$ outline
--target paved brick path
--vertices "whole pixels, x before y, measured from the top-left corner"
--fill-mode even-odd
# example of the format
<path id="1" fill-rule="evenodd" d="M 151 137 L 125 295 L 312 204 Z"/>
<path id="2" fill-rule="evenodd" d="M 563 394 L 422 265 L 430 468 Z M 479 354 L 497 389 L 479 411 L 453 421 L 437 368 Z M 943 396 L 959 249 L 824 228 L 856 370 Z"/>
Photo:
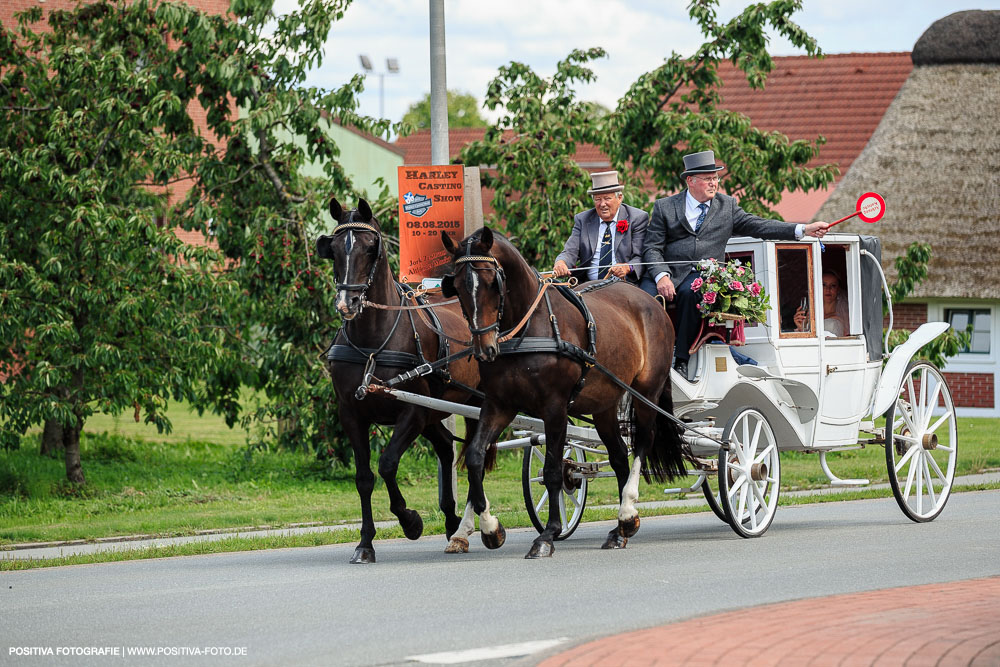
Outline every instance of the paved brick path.
<path id="1" fill-rule="evenodd" d="M 1000 665 L 1000 577 L 891 589 L 767 605 L 724 613 L 606 638 L 584 644 L 540 662 L 545 667 L 567 666 L 738 665 L 894 666 L 903 665 L 908 667 L 973 665 L 979 667 Z"/>

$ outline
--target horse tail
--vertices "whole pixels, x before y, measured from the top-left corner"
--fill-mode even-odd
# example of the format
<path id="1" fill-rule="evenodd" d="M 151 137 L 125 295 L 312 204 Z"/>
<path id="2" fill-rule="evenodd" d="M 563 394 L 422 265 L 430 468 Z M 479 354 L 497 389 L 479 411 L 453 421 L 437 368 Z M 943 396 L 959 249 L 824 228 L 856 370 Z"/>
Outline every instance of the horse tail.
<path id="1" fill-rule="evenodd" d="M 468 448 L 472 441 L 474 432 L 479 422 L 470 419 L 466 419 L 466 436 L 462 443 L 456 464 L 461 469 L 465 469 L 465 461 Z M 498 452 L 498 446 L 496 442 L 488 444 L 484 455 L 483 468 L 484 472 L 489 472 L 496 468 Z"/>
<path id="2" fill-rule="evenodd" d="M 675 423 L 663 414 L 657 413 L 656 424 L 651 445 L 645 457 L 645 476 L 648 482 L 651 474 L 659 482 L 670 480 L 687 475 L 682 450 L 682 443 L 679 430 Z M 658 403 L 660 409 L 673 415 L 673 405 L 671 389 L 669 382 L 661 394 Z"/>

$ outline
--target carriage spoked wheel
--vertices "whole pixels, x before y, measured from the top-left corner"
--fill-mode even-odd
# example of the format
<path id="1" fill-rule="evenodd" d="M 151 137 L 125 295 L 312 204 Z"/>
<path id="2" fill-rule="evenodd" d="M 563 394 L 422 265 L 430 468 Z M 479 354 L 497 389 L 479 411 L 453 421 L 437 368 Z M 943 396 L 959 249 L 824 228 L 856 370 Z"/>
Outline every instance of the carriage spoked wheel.
<path id="1" fill-rule="evenodd" d="M 721 495 L 713 487 L 711 482 L 712 476 L 708 474 L 700 485 L 708 505 L 714 514 L 725 523 L 729 523 L 729 519 L 724 509 L 721 504 Z"/>
<path id="2" fill-rule="evenodd" d="M 573 478 L 571 462 L 582 463 L 586 462 L 586 453 L 584 449 L 571 445 L 565 445 L 563 452 L 562 462 L 563 482 L 559 500 L 560 519 L 562 528 L 555 540 L 563 540 L 569 537 L 577 528 L 582 518 L 586 503 L 588 484 L 587 478 Z M 529 445 L 524 449 L 522 473 L 522 486 L 525 505 L 532 524 L 539 533 L 543 532 L 548 515 L 549 496 L 543 480 L 544 448 Z M 544 521 L 540 515 L 546 517 Z"/>
<path id="3" fill-rule="evenodd" d="M 911 363 L 901 382 L 896 400 L 886 413 L 886 460 L 890 483 L 897 502 L 904 514 L 915 522 L 929 522 L 939 515 L 950 496 L 956 467 L 958 442 L 955 409 L 951 393 L 941 372 L 931 363 L 918 361 Z"/>
<path id="4" fill-rule="evenodd" d="M 778 505 L 780 473 L 780 455 L 774 434 L 766 418 L 758 411 L 749 407 L 742 407 L 730 418 L 722 434 L 722 439 L 729 442 L 729 450 L 720 447 L 718 476 L 721 505 L 727 516 L 729 524 L 737 534 L 744 538 L 757 537 L 765 532 L 773 520 Z"/>

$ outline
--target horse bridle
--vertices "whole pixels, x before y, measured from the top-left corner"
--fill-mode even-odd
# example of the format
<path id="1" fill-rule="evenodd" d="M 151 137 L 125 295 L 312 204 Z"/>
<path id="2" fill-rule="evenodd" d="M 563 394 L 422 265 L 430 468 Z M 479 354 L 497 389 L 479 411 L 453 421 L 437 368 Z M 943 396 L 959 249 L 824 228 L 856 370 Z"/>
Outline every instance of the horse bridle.
<path id="1" fill-rule="evenodd" d="M 506 290 L 505 285 L 505 274 L 499 262 L 495 257 L 488 255 L 468 255 L 453 260 L 456 265 L 455 275 L 466 265 L 473 270 L 480 271 L 493 270 L 496 276 L 495 285 L 498 290 L 499 296 L 498 312 L 496 321 L 492 324 L 481 328 L 474 328 L 475 323 L 470 320 L 470 335 L 481 335 L 493 330 L 499 330 L 504 308 Z M 471 266 L 471 262 L 487 262 L 492 266 L 481 267 Z M 472 298 L 474 302 L 476 297 L 472 293 Z"/>
<path id="2" fill-rule="evenodd" d="M 375 254 L 376 258 L 372 263 L 367 276 L 365 283 L 358 284 L 342 283 L 335 283 L 337 291 L 359 291 L 362 303 L 365 301 L 365 295 L 373 280 L 378 263 L 378 259 L 382 253 L 382 234 L 378 228 L 365 222 L 356 221 L 339 224 L 333 231 L 333 237 L 343 231 L 355 229 L 371 232 L 375 234 L 377 241 L 376 250 Z"/>

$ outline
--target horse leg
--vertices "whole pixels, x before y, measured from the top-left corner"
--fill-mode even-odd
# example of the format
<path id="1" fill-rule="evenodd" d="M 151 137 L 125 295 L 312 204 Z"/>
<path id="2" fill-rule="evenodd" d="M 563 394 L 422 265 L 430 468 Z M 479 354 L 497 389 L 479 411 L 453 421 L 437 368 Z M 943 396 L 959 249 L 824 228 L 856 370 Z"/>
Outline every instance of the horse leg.
<path id="1" fill-rule="evenodd" d="M 398 466 L 401 457 L 424 427 L 423 410 L 407 407 L 397 419 L 392 437 L 379 458 L 379 474 L 384 481 L 390 501 L 390 510 L 397 517 L 407 539 L 416 540 L 421 536 L 423 529 L 422 519 L 417 512 L 406 507 L 406 502 L 399 488 L 397 481 Z"/>
<path id="2" fill-rule="evenodd" d="M 432 444 L 439 462 L 439 507 L 445 516 L 446 534 L 446 539 L 450 540 L 460 525 L 461 520 L 456 513 L 456 500 L 452 483 L 452 476 L 455 460 L 452 434 L 442 422 L 431 422 L 425 427 L 422 433 Z"/>
<path id="3" fill-rule="evenodd" d="M 482 408 L 479 422 L 474 435 L 465 452 L 465 460 L 468 471 L 469 489 L 469 499 L 475 513 L 479 515 L 481 539 L 488 549 L 498 549 L 505 541 L 506 533 L 500 521 L 489 512 L 489 505 L 483 486 L 485 460 L 487 447 L 496 441 L 502 432 L 514 418 L 516 411 L 498 406 L 488 401 Z"/>
<path id="4" fill-rule="evenodd" d="M 525 558 L 534 559 L 551 556 L 554 551 L 554 538 L 560 534 L 562 527 L 560 505 L 563 482 L 562 461 L 567 425 L 567 414 L 564 403 L 561 408 L 553 408 L 544 419 L 546 435 L 545 459 L 543 469 L 543 480 L 548 493 L 549 503 L 549 517 L 544 530 L 536 537 Z"/>
<path id="5" fill-rule="evenodd" d="M 350 441 L 353 451 L 356 469 L 355 482 L 360 501 L 362 518 L 361 540 L 350 560 L 352 564 L 376 563 L 373 541 L 376 532 L 373 518 L 371 500 L 374 487 L 375 478 L 370 466 L 370 453 L 368 429 L 370 424 L 359 422 L 350 409 L 345 409 L 341 403 L 340 416 L 342 425 Z"/>
<path id="6" fill-rule="evenodd" d="M 622 439 L 619 421 L 616 408 L 594 415 L 595 427 L 607 450 L 610 465 L 615 474 L 618 485 L 620 503 L 630 472 L 627 447 Z M 621 549 L 626 547 L 628 539 L 620 525 L 616 525 L 608 534 L 606 541 L 602 544 L 602 549 Z"/>
<path id="7" fill-rule="evenodd" d="M 634 430 L 633 443 L 633 461 L 627 481 L 621 492 L 621 499 L 618 516 L 619 524 L 619 529 L 626 538 L 633 536 L 639 529 L 640 521 L 636 506 L 639 496 L 639 482 L 646 453 L 651 445 L 656 422 L 654 412 L 647 406 L 640 404 L 634 406 L 636 426 Z"/>
<path id="8" fill-rule="evenodd" d="M 475 513 L 471 501 L 466 504 L 464 513 L 461 522 L 450 538 L 449 543 L 445 550 L 445 553 L 468 553 L 469 549 L 469 538 L 475 530 Z"/>

